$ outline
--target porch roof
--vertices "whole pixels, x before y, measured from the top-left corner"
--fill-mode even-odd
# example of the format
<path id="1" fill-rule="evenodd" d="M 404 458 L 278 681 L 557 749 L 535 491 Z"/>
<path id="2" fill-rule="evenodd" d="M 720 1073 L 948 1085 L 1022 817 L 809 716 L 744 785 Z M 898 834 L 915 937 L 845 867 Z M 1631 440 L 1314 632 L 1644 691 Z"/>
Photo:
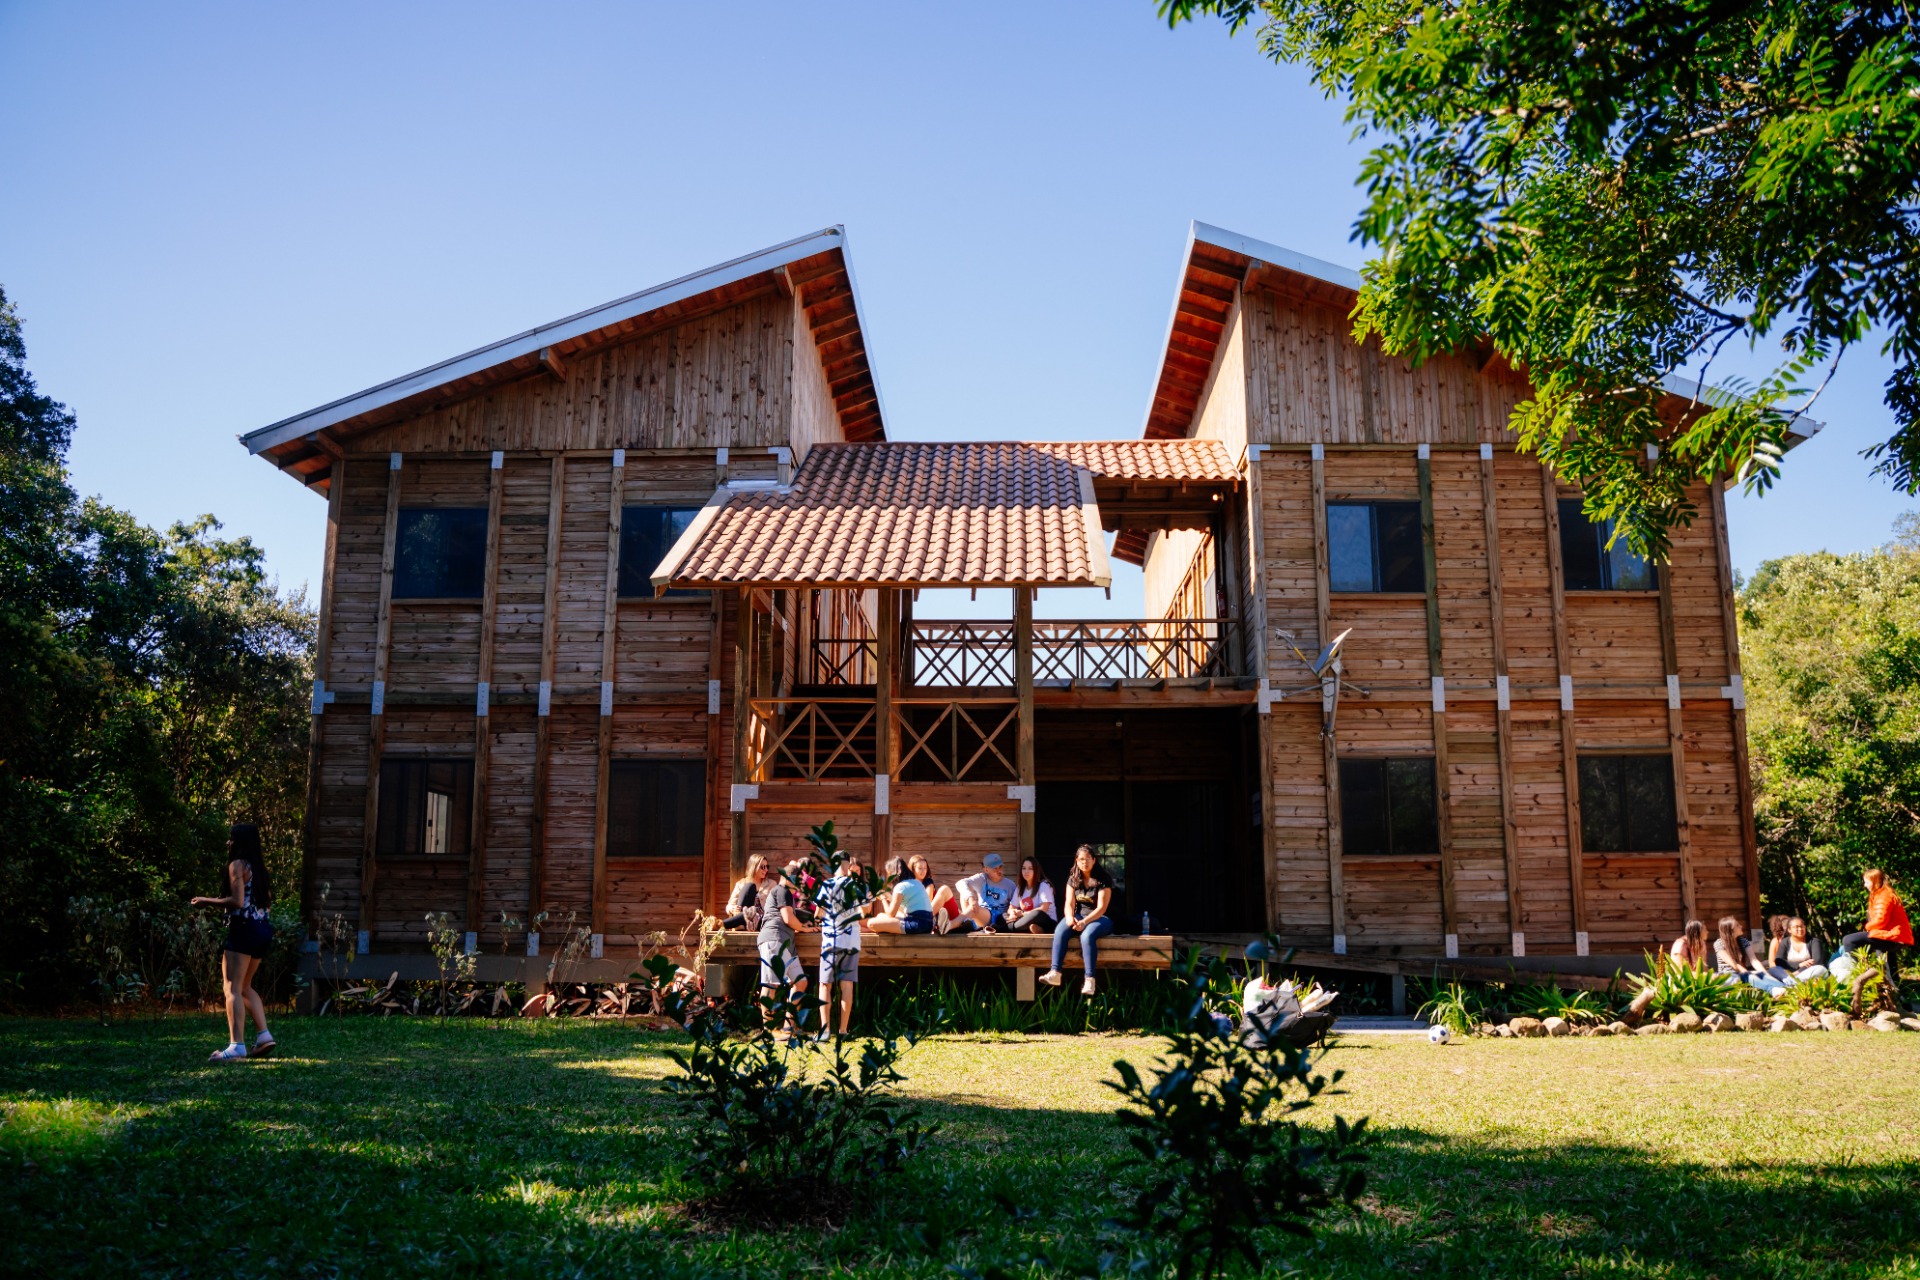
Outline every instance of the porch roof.
<path id="1" fill-rule="evenodd" d="M 1219 458 L 1127 442 L 1104 454 L 1104 442 L 893 442 L 817 444 L 787 490 L 718 490 L 652 574 L 656 587 L 813 586 L 855 587 L 1108 586 L 1110 572 L 1095 491 L 1095 476 L 1140 470 L 1218 475 Z"/>

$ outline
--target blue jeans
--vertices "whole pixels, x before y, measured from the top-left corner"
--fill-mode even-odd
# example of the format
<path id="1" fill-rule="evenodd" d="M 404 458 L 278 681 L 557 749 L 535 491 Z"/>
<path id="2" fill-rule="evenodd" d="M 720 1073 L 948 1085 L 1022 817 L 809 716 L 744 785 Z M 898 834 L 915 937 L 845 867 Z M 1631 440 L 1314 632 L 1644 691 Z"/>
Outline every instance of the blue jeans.
<path id="1" fill-rule="evenodd" d="M 1079 936 L 1085 972 L 1088 977 L 1094 976 L 1096 963 L 1097 939 L 1113 931 L 1113 922 L 1109 917 L 1103 916 L 1080 929 Z M 1055 928 L 1052 946 L 1052 970 L 1057 971 L 1061 970 L 1069 941 L 1076 933 L 1067 921 L 1063 920 Z"/>

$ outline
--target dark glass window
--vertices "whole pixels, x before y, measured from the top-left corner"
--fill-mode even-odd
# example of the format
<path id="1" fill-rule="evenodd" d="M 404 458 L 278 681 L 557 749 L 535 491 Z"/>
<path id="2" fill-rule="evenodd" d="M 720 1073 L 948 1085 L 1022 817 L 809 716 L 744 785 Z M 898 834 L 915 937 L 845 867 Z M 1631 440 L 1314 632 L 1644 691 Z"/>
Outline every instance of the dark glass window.
<path id="1" fill-rule="evenodd" d="M 1327 508 L 1330 589 L 1337 592 L 1424 592 L 1426 588 L 1423 540 L 1419 504 L 1410 502 L 1328 503 Z"/>
<path id="2" fill-rule="evenodd" d="M 613 857 L 700 858 L 703 852 L 706 768 L 704 760 L 622 760 L 611 763 L 608 802 L 607 854 Z"/>
<path id="3" fill-rule="evenodd" d="M 1632 551 L 1623 537 L 1607 545 L 1613 534 L 1614 522 L 1609 518 L 1596 523 L 1587 518 L 1580 499 L 1561 499 L 1558 503 L 1565 587 L 1570 590 L 1654 590 L 1658 588 L 1655 566 Z"/>
<path id="4" fill-rule="evenodd" d="M 487 515 L 486 508 L 400 508 L 396 539 L 393 596 L 397 599 L 443 598 L 481 598 L 485 590 Z"/>
<path id="5" fill-rule="evenodd" d="M 1580 810 L 1583 850 L 1589 853 L 1636 852 L 1675 852 L 1679 848 L 1671 755 L 1651 755 L 1580 755 L 1578 761 Z"/>
<path id="6" fill-rule="evenodd" d="M 654 593 L 650 575 L 691 522 L 699 508 L 650 505 L 629 505 L 622 508 L 618 590 L 620 597 L 651 597 Z M 687 589 L 670 589 L 661 594 L 681 598 L 705 593 Z"/>
<path id="7" fill-rule="evenodd" d="M 469 760 L 388 759 L 381 761 L 376 840 L 376 851 L 383 856 L 466 856 L 470 849 L 473 763 Z"/>
<path id="8" fill-rule="evenodd" d="M 1429 757 L 1391 759 L 1355 758 L 1339 760 L 1343 852 L 1357 855 L 1428 856 L 1439 852 L 1434 761 Z"/>

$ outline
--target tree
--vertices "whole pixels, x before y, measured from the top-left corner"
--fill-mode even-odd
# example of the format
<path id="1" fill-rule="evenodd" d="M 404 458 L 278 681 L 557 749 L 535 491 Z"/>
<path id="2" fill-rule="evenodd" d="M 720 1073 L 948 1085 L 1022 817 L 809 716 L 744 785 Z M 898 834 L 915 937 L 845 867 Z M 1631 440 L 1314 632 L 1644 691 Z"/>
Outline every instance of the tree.
<path id="1" fill-rule="evenodd" d="M 1382 138 L 1362 167 L 1367 198 L 1355 235 L 1382 252 L 1365 270 L 1354 333 L 1416 360 L 1478 346 L 1526 372 L 1535 390 L 1510 421 L 1522 445 L 1585 490 L 1589 515 L 1614 517 L 1635 549 L 1662 554 L 1670 526 L 1691 519 L 1686 483 L 1730 473 L 1763 490 L 1778 473 L 1786 434 L 1849 349 L 1876 336 L 1894 365 L 1885 393 L 1897 430 L 1873 451 L 1879 470 L 1907 492 L 1920 491 L 1920 338 L 1911 325 L 1920 294 L 1920 244 L 1915 237 L 1920 156 L 1920 36 L 1905 5 L 1847 0 L 1440 0 L 1159 0 L 1170 24 L 1218 14 L 1234 32 L 1257 20 L 1262 49 L 1276 61 L 1307 64 L 1328 96 L 1345 96 L 1358 135 Z M 1780 357 L 1759 381 L 1710 392 L 1705 380 L 1725 348 L 1775 342 Z M 1682 373 L 1696 404 L 1680 425 L 1662 406 L 1663 392 Z"/>
<path id="2" fill-rule="evenodd" d="M 11 927 L 0 935 L 0 977 L 26 978 L 34 995 L 54 999 L 71 992 L 67 902 L 81 896 L 113 902 L 170 903 L 217 887 L 227 822 L 247 820 L 260 824 L 281 898 L 297 899 L 293 844 L 303 800 L 308 718 L 304 701 L 314 624 L 301 592 L 285 593 L 265 578 L 261 551 L 246 539 L 220 539 L 211 515 L 157 534 L 99 500 L 76 497 L 63 466 L 75 422 L 63 405 L 40 393 L 29 371 L 19 318 L 0 291 L 0 708 L 0 905 Z"/>
<path id="3" fill-rule="evenodd" d="M 1819 553 L 1766 561 L 1739 593 L 1739 610 L 1763 888 L 1770 909 L 1801 913 L 1831 938 L 1859 926 L 1866 905 L 1860 872 L 1880 865 L 1911 890 L 1920 886 L 1920 537 L 1920 526 L 1907 516 L 1894 543 L 1880 552 L 1845 556 Z"/>

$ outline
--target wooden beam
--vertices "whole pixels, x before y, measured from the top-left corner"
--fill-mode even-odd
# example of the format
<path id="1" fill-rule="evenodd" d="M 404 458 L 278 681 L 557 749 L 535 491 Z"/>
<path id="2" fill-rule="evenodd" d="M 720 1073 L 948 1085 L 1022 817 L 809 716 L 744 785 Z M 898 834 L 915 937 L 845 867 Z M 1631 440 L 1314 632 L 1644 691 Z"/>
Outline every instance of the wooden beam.
<path id="1" fill-rule="evenodd" d="M 1033 628 L 1034 590 L 1022 587 L 1013 590 L 1014 676 L 1017 703 L 1016 768 L 1019 786 L 1036 787 Z M 1024 805 L 1018 817 L 1019 856 L 1023 859 L 1037 857 L 1036 813 L 1031 805 Z"/>
<path id="2" fill-rule="evenodd" d="M 1519 907 L 1520 867 L 1518 833 L 1512 767 L 1512 720 L 1510 706 L 1501 706 L 1496 687 L 1496 758 L 1499 781 L 1509 932 L 1523 932 Z M 1504 632 L 1504 605 L 1495 460 L 1489 450 L 1479 460 L 1488 576 L 1492 650 L 1497 683 L 1509 681 L 1510 672 Z"/>
<path id="3" fill-rule="evenodd" d="M 1671 758 L 1682 895 L 1683 915 L 1688 921 L 1698 917 L 1698 904 L 1687 796 L 1686 757 L 1682 708 L 1678 699 L 1670 696 L 1667 701 L 1668 740 Z M 1677 679 L 1678 663 L 1672 583 L 1672 567 L 1669 563 L 1656 566 L 1659 592 L 1659 621 L 1664 668 L 1670 688 Z M 1758 920 L 1748 920 L 1748 928 L 1758 924 Z"/>
<path id="4" fill-rule="evenodd" d="M 1715 537 L 1718 585 L 1728 677 L 1734 755 L 1738 793 L 1747 907 L 1747 922 L 1750 929 L 1760 924 L 1761 910 L 1753 786 L 1751 776 L 1738 627 L 1724 489 L 1717 476 L 1709 485 L 1711 496 L 1709 507 Z"/>
<path id="5" fill-rule="evenodd" d="M 535 919 L 544 908 L 544 873 L 546 865 L 549 803 L 548 788 L 551 734 L 550 702 L 556 662 L 559 555 L 564 511 L 566 454 L 556 454 L 550 461 L 550 494 L 547 512 L 547 537 L 544 568 L 540 684 L 546 695 L 536 717 L 527 920 L 528 931 L 537 931 Z"/>
<path id="6" fill-rule="evenodd" d="M 390 455 L 388 489 L 383 530 L 382 565 L 377 610 L 373 678 L 376 696 L 383 704 L 391 637 L 391 605 L 396 553 L 397 528 L 402 482 L 401 455 L 397 453 Z M 381 763 L 384 749 L 386 719 L 383 706 L 380 713 L 370 715 L 365 809 L 363 829 L 363 865 L 361 882 L 360 929 L 370 935 L 374 928 L 374 908 L 378 873 L 377 841 Z"/>
<path id="7" fill-rule="evenodd" d="M 748 783 L 747 741 L 750 718 L 752 635 L 756 620 L 748 588 L 741 587 L 736 593 L 734 660 L 734 726 L 731 783 L 736 786 Z M 729 881 L 736 881 L 745 874 L 748 853 L 745 812 L 730 803 L 730 840 Z"/>
<path id="8" fill-rule="evenodd" d="M 721 823 L 719 780 L 724 738 L 717 694 L 712 692 L 710 684 L 706 721 L 706 738 L 707 792 L 703 833 L 701 900 L 706 903 L 705 910 L 715 914 L 723 914 L 724 897 L 714 901 L 707 901 L 708 890 L 714 883 L 722 854 L 717 836 Z M 723 592 L 709 592 L 711 614 L 708 658 L 706 667 L 710 683 L 722 681 L 725 661 L 724 642 L 725 598 Z"/>
<path id="9" fill-rule="evenodd" d="M 898 681 L 900 638 L 899 625 L 900 591 L 892 589 L 881 589 L 876 592 L 877 607 L 874 678 L 875 702 L 874 713 L 876 774 L 885 775 L 890 792 L 898 781 L 898 736 L 894 731 L 894 699 Z M 875 813 L 873 817 L 873 863 L 876 870 L 892 855 L 891 801 L 887 813 Z"/>
<path id="10" fill-rule="evenodd" d="M 592 933 L 605 934 L 607 883 L 606 870 L 611 752 L 614 720 L 605 687 L 616 679 L 618 618 L 618 577 L 625 465 L 611 465 L 604 588 L 602 646 L 600 666 L 603 702 L 598 727 L 591 903 Z"/>
<path id="11" fill-rule="evenodd" d="M 1248 601 L 1247 623 L 1252 675 L 1257 679 L 1270 679 L 1268 648 L 1269 640 L 1266 605 L 1267 564 L 1264 553 L 1264 492 L 1261 454 L 1250 449 L 1246 469 L 1246 520 L 1244 547 Z M 1277 932 L 1281 926 L 1277 868 L 1277 838 L 1274 794 L 1275 776 L 1274 760 L 1275 740 L 1271 714 L 1256 714 L 1259 758 L 1255 772 L 1258 781 L 1261 822 L 1262 873 L 1267 929 Z"/>
<path id="12" fill-rule="evenodd" d="M 488 709 L 482 710 L 476 690 L 474 733 L 472 802 L 469 830 L 469 857 L 466 928 L 477 935 L 483 927 L 486 869 L 490 752 L 490 699 Z M 485 571 L 480 626 L 477 678 L 479 685 L 490 690 L 493 672 L 498 595 L 498 567 L 504 479 L 504 457 L 501 466 L 490 466 L 489 474 Z"/>
<path id="13" fill-rule="evenodd" d="M 1345 937 L 1344 849 L 1336 735 L 1333 731 L 1322 731 L 1328 842 L 1331 937 L 1343 941 Z M 1324 645 L 1330 632 L 1330 561 L 1328 540 L 1325 466 L 1324 457 L 1316 456 L 1311 459 L 1311 475 L 1315 541 L 1317 630 L 1315 648 Z"/>
<path id="14" fill-rule="evenodd" d="M 1429 711 L 1435 766 L 1437 840 L 1439 844 L 1443 934 L 1458 935 L 1455 874 L 1450 801 L 1450 752 L 1443 698 Z M 1443 638 L 1439 608 L 1439 585 L 1437 577 L 1437 548 L 1430 458 L 1422 456 L 1416 459 L 1421 520 L 1426 597 L 1425 607 L 1430 678 L 1444 678 Z"/>
<path id="15" fill-rule="evenodd" d="M 537 360 L 540 367 L 556 381 L 564 381 L 568 378 L 565 364 L 557 351 L 551 347 L 542 347 L 538 353 Z"/>
<path id="16" fill-rule="evenodd" d="M 310 714 L 309 770 L 302 819 L 302 908 L 310 921 L 317 921 L 318 901 L 318 826 L 324 742 L 324 710 L 332 644 L 332 611 L 335 594 L 335 575 L 340 517 L 343 503 L 345 460 L 336 458 L 329 470 L 328 508 L 323 567 L 318 606 L 313 670 L 316 698 Z"/>
<path id="17" fill-rule="evenodd" d="M 1559 714 L 1568 851 L 1571 923 L 1576 942 L 1587 930 L 1584 896 L 1584 859 L 1582 843 L 1577 750 L 1572 712 L 1563 706 Z M 1550 580 L 1550 605 L 1556 669 L 1565 688 L 1572 675 L 1568 635 L 1557 482 L 1551 467 L 1541 466 L 1540 474 L 1545 515 L 1546 549 Z"/>

